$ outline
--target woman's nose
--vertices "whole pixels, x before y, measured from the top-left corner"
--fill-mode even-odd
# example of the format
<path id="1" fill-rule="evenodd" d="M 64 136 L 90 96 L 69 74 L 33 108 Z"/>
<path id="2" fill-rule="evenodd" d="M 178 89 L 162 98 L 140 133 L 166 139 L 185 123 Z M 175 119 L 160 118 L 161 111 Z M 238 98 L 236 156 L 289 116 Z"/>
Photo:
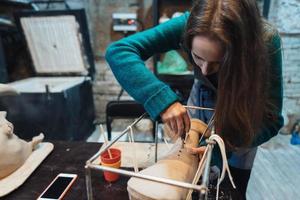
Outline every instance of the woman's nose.
<path id="1" fill-rule="evenodd" d="M 207 62 L 203 62 L 202 67 L 201 65 L 201 70 L 203 75 L 207 75 L 208 73 L 208 63 Z"/>

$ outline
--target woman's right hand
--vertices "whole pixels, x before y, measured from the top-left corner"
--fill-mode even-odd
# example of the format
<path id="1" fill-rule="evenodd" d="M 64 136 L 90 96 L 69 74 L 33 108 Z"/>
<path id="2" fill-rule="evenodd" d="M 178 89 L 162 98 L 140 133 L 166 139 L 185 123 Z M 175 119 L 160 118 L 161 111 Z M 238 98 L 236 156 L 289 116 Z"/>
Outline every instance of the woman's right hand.
<path id="1" fill-rule="evenodd" d="M 168 125 L 172 132 L 179 136 L 188 132 L 189 132 L 190 128 L 190 119 L 187 110 L 181 103 L 177 102 L 171 104 L 165 111 L 161 113 L 162 122 Z"/>

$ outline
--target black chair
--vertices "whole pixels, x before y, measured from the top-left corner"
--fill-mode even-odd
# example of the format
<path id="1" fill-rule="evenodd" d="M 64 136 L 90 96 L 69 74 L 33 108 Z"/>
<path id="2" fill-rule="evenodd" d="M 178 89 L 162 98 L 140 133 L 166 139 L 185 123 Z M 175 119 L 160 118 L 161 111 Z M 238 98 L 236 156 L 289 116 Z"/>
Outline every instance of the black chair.
<path id="1" fill-rule="evenodd" d="M 137 102 L 133 100 L 114 100 L 116 101 L 111 101 L 107 103 L 106 110 L 106 122 L 108 137 L 109 140 L 111 140 L 111 132 L 112 130 L 111 125 L 114 119 L 132 119 L 140 117 L 140 116 L 146 112 L 142 105 Z M 155 138 L 155 132 L 156 130 L 155 121 L 152 121 L 153 125 L 153 129 L 152 134 L 153 132 L 153 138 Z M 117 98 L 119 99 L 121 95 Z M 123 90 L 121 93 L 122 94 Z"/>
<path id="2" fill-rule="evenodd" d="M 156 76 L 165 83 L 170 86 L 171 89 L 176 93 L 179 98 L 179 101 L 183 104 L 187 104 L 188 99 L 194 82 L 194 75 L 190 74 L 186 75 L 178 75 L 164 74 L 160 74 Z"/>
<path id="3" fill-rule="evenodd" d="M 119 94 L 117 100 L 109 102 L 106 107 L 106 122 L 108 135 L 108 139 L 111 140 L 111 124 L 114 119 L 132 119 L 137 118 L 146 112 L 142 105 L 132 100 L 120 100 L 124 90 L 122 89 Z M 162 75 L 157 78 L 169 85 L 179 97 L 180 103 L 186 104 L 194 81 L 194 75 Z M 157 124 L 163 122 L 159 119 L 153 122 L 153 138 L 155 139 Z"/>

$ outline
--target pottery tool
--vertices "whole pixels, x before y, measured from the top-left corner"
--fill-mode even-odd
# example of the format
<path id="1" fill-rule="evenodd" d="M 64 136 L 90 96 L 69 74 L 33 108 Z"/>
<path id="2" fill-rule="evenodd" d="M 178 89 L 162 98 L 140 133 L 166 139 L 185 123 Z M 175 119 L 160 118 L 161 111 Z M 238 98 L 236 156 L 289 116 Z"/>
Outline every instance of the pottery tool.
<path id="1" fill-rule="evenodd" d="M 99 128 L 100 126 L 100 131 L 103 135 L 104 139 L 104 143 L 107 147 L 108 143 L 108 139 L 107 138 L 103 127 L 101 123 L 100 125 Z M 108 153 L 110 158 L 112 158 L 112 155 L 110 149 L 108 149 Z"/>

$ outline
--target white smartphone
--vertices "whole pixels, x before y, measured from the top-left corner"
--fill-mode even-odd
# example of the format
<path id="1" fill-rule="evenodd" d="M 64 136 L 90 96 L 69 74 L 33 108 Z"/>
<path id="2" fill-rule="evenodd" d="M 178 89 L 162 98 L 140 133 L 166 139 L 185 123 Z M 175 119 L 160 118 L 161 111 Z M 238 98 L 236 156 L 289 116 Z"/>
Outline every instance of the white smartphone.
<path id="1" fill-rule="evenodd" d="M 76 174 L 73 174 L 59 173 L 49 185 L 38 198 L 37 200 L 61 200 L 70 188 L 74 182 L 76 180 L 77 176 Z"/>

